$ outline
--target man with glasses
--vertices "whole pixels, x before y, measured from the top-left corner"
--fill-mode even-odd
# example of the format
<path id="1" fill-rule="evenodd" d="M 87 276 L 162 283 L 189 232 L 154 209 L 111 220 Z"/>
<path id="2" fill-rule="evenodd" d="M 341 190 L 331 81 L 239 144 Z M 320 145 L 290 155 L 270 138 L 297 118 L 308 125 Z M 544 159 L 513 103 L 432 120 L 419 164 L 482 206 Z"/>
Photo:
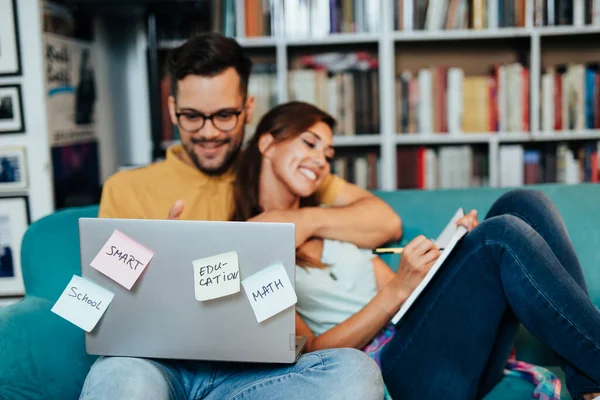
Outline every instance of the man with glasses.
<path id="1" fill-rule="evenodd" d="M 167 64 L 173 92 L 168 101 L 171 121 L 179 127 L 181 143 L 167 149 L 166 160 L 145 167 L 116 173 L 104 184 L 99 217 L 130 218 L 208 220 L 229 220 L 233 205 L 232 183 L 235 177 L 235 162 L 242 146 L 245 124 L 251 121 L 255 100 L 247 91 L 251 68 L 251 62 L 236 41 L 214 33 L 205 33 L 190 39 L 169 54 Z M 350 349 L 333 349 L 305 354 L 293 366 L 232 366 L 221 363 L 162 361 L 113 357 L 100 358 L 93 366 L 87 378 L 82 395 L 84 399 L 116 399 L 231 398 L 268 399 L 276 398 L 379 399 L 383 398 L 383 382 L 377 365 L 361 351 Z M 290 222 L 296 224 L 296 246 L 302 245 L 308 238 L 315 236 L 353 242 L 361 247 L 374 247 L 401 236 L 401 224 L 398 215 L 385 203 L 373 195 L 338 177 L 329 176 L 318 191 L 319 201 L 332 207 L 317 207 L 262 213 L 252 221 Z"/>

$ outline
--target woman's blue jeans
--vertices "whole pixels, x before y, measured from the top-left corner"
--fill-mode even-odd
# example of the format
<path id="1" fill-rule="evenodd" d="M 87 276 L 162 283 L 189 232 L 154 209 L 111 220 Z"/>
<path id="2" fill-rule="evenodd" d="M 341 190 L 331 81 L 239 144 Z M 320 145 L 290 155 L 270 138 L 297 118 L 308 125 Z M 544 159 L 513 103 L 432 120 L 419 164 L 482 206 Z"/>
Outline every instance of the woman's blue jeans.
<path id="1" fill-rule="evenodd" d="M 600 311 L 590 302 L 581 268 L 562 218 L 547 196 L 537 191 L 520 189 L 506 193 L 494 203 L 484 221 L 465 236 L 409 311 L 398 324 L 393 338 L 382 351 L 381 360 L 384 381 L 394 399 L 414 399 L 437 398 L 466 400 L 484 397 L 500 380 L 520 323 L 558 355 L 567 378 L 567 386 L 574 399 L 580 399 L 583 393 L 600 392 Z"/>

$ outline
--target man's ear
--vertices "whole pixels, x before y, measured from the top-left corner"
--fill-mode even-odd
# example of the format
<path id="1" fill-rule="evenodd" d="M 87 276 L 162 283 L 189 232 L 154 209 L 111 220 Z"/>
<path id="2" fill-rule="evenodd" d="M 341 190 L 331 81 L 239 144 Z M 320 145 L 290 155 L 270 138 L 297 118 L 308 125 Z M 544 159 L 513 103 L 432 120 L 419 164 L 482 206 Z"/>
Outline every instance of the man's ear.
<path id="1" fill-rule="evenodd" d="M 255 100 L 254 96 L 248 96 L 246 100 L 245 106 L 246 108 L 246 114 L 245 123 L 247 124 L 252 122 L 255 104 Z"/>
<path id="2" fill-rule="evenodd" d="M 176 108 L 175 102 L 175 98 L 171 95 L 169 95 L 168 100 L 168 108 L 171 121 L 173 125 L 177 125 Z"/>
<path id="3" fill-rule="evenodd" d="M 260 152 L 264 158 L 270 158 L 271 155 L 273 151 L 274 138 L 272 134 L 268 133 L 264 133 L 259 137 L 258 142 L 258 148 Z"/>

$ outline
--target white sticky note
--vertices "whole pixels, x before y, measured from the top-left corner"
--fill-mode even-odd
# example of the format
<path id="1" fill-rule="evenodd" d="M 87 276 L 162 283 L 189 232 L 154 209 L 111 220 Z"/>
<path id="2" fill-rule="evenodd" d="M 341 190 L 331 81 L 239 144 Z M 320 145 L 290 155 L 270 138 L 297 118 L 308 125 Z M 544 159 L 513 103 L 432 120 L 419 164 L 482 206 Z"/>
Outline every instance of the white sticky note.
<path id="1" fill-rule="evenodd" d="M 243 280 L 242 284 L 252 307 L 258 322 L 261 322 L 271 317 L 297 303 L 297 297 L 283 264 L 277 263 L 266 268 Z"/>
<path id="2" fill-rule="evenodd" d="M 52 308 L 51 311 L 88 332 L 92 331 L 100 319 L 107 309 L 113 298 L 114 294 L 100 286 L 79 276 L 74 275 L 62 294 Z"/>
<path id="3" fill-rule="evenodd" d="M 204 301 L 233 294 L 240 291 L 240 278 L 237 251 L 233 251 L 193 261 L 194 274 L 195 296 L 198 301 Z"/>

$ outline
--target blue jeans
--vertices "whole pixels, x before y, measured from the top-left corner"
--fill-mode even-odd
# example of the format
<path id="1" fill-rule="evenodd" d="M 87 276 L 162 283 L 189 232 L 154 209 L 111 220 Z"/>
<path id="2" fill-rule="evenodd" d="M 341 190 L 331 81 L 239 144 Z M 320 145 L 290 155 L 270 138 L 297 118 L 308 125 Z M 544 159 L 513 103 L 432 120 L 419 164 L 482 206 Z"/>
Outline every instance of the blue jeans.
<path id="1" fill-rule="evenodd" d="M 582 394 L 600 391 L 600 312 L 590 301 L 580 266 L 562 218 L 550 200 L 541 192 L 529 190 L 514 190 L 503 195 L 494 203 L 484 221 L 464 237 L 410 310 L 398 324 L 393 338 L 382 351 L 381 360 L 384 381 L 394 399 L 422 399 L 437 398 L 466 400 L 484 397 L 500 380 L 520 323 L 547 345 L 558 355 L 566 376 L 568 389 L 574 399 L 580 399 Z"/>
<path id="2" fill-rule="evenodd" d="M 177 399 L 285 399 L 371 399 L 382 400 L 384 395 L 383 382 L 379 368 L 373 360 L 359 350 L 349 349 L 332 349 L 303 354 L 295 364 L 284 365 L 162 360 L 153 360 L 138 358 L 100 357 L 92 367 L 84 384 L 80 399 L 172 400 Z"/>

